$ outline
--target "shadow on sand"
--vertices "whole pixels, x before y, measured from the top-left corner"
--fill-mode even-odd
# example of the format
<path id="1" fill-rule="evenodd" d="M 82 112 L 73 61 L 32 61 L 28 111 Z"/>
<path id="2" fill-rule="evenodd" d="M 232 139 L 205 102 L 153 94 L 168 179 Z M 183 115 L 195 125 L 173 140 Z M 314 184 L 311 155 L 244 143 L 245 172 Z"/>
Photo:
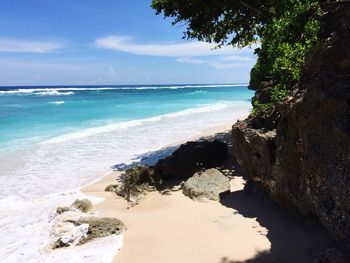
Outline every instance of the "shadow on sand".
<path id="1" fill-rule="evenodd" d="M 270 262 L 287 263 L 294 263 L 313 262 L 313 258 L 321 252 L 332 246 L 334 240 L 320 223 L 314 219 L 306 219 L 278 209 L 276 205 L 259 195 L 254 194 L 250 191 L 244 190 L 233 192 L 223 197 L 221 201 L 222 205 L 233 209 L 246 218 L 256 218 L 257 222 L 263 227 L 267 229 L 267 237 L 271 244 L 271 249 L 267 253 L 266 251 L 258 253 L 255 257 L 244 261 L 234 261 L 224 257 L 219 263 L 266 263 Z"/>
<path id="2" fill-rule="evenodd" d="M 223 196 L 220 202 L 224 206 L 233 209 L 233 213 L 238 213 L 247 218 L 256 218 L 257 222 L 263 227 L 267 229 L 267 233 L 266 237 L 272 245 L 270 251 L 257 252 L 256 256 L 250 259 L 243 261 L 235 261 L 231 259 L 223 257 L 218 263 L 267 263 L 271 262 L 284 263 L 305 263 L 313 262 L 313 258 L 321 252 L 330 247 L 334 244 L 334 240 L 319 222 L 299 218 L 294 215 L 289 215 L 277 208 L 272 202 L 265 199 L 260 195 L 253 194 L 251 191 L 241 190 Z M 135 157 L 133 163 L 129 164 L 118 164 L 112 167 L 115 170 L 123 171 L 135 165 L 154 165 L 157 161 L 171 155 L 180 145 L 166 147 L 157 151 L 149 152 Z M 235 176 L 243 176 L 237 164 L 234 160 L 230 132 L 224 132 L 208 137 L 203 137 L 197 140 L 214 139 L 218 139 L 227 143 L 228 147 L 228 161 L 220 168 L 232 170 Z M 167 182 L 161 193 L 165 195 L 169 195 L 173 192 L 182 189 L 178 186 L 181 182 L 177 180 Z"/>

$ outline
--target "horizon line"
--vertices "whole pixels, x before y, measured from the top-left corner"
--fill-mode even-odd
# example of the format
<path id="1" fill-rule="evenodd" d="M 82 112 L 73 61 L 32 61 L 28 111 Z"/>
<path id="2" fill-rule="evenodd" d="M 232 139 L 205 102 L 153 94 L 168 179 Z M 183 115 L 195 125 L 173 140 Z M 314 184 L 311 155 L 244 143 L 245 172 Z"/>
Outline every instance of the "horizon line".
<path id="1" fill-rule="evenodd" d="M 57 84 L 52 84 L 44 85 L 46 84 L 34 85 L 0 85 L 0 88 L 20 88 L 41 87 L 101 87 L 112 86 L 110 87 L 133 86 L 180 86 L 189 85 L 193 86 L 198 85 L 235 85 L 240 84 L 245 85 L 249 85 L 249 82 L 235 82 L 233 83 L 178 83 L 164 84 L 160 83 L 156 84 L 108 84 L 86 84 L 88 85 L 82 84 L 75 85 L 73 84 L 65 84 L 61 85 Z"/>

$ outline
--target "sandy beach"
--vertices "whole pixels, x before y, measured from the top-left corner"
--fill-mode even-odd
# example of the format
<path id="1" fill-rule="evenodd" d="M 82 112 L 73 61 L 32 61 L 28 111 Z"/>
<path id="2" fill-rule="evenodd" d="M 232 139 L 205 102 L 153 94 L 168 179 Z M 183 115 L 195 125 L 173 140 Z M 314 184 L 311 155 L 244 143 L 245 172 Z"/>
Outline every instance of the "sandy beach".
<path id="1" fill-rule="evenodd" d="M 106 198 L 102 202 L 94 206 L 93 212 L 102 217 L 115 217 L 121 220 L 126 224 L 128 229 L 124 233 L 124 245 L 115 257 L 113 262 L 123 263 L 146 262 L 158 263 L 170 262 L 226 263 L 241 262 L 311 262 L 312 258 L 321 250 L 330 246 L 332 239 L 322 227 L 315 223 L 309 223 L 296 220 L 282 213 L 269 203 L 244 192 L 245 180 L 240 176 L 233 176 L 231 182 L 231 193 L 224 197 L 221 201 L 197 202 L 183 195 L 181 189 L 176 185 L 167 191 L 149 193 L 145 199 L 138 205 L 128 209 L 126 201 L 114 193 L 104 191 L 106 186 L 115 183 L 121 173 L 114 172 L 99 181 L 83 188 L 84 194 Z M 205 131 L 202 136 L 218 134 L 229 138 L 228 125 Z"/>
<path id="2" fill-rule="evenodd" d="M 350 263 L 350 0 L 310 1 L 192 1 L 170 0 L 130 1 L 90 1 L 78 0 L 44 1 L 2 0 L 0 47 L 0 202 L 0 263 L 297 263 Z"/>

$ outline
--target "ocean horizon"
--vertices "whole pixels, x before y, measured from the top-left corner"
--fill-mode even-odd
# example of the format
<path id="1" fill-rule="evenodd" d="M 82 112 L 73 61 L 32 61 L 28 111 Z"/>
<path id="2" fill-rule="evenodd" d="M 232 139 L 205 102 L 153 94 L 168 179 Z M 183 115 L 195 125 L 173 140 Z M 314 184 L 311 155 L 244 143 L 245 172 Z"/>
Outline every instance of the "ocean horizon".
<path id="1" fill-rule="evenodd" d="M 97 180 L 111 171 L 113 166 L 137 162 L 143 156 L 172 144 L 200 135 L 203 130 L 234 122 L 239 118 L 247 116 L 251 109 L 251 98 L 253 94 L 246 84 L 214 84 L 188 85 L 175 85 L 62 86 L 0 87 L 0 157 L 3 161 L 0 165 L 0 185 L 2 189 L 0 196 L 0 227 L 3 237 L 0 241 L 0 256 L 8 262 L 44 262 L 62 262 L 62 257 L 71 263 L 73 253 L 94 253 L 100 255 L 113 256 L 113 252 L 121 240 L 116 240 L 103 243 L 93 243 L 88 249 L 80 248 L 73 252 L 68 250 L 57 251 L 48 255 L 44 251 L 47 244 L 52 215 L 58 206 L 67 205 L 76 199 L 84 196 L 79 190 L 82 186 Z M 91 200 L 96 203 L 101 200 L 97 198 Z"/>

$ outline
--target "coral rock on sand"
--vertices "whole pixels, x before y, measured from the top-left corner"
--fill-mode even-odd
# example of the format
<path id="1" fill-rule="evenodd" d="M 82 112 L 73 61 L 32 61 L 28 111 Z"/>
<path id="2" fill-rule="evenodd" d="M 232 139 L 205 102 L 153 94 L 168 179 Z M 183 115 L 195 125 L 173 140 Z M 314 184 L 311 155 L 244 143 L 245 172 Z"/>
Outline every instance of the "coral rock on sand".
<path id="1" fill-rule="evenodd" d="M 202 172 L 197 173 L 192 177 L 187 180 L 184 184 L 183 189 L 183 194 L 189 197 L 194 200 L 201 201 L 208 199 L 218 201 L 220 200 L 220 195 L 226 192 L 230 192 L 230 180 L 217 169 L 209 169 Z"/>
<path id="2" fill-rule="evenodd" d="M 157 176 L 154 169 L 148 166 L 136 166 L 126 171 L 123 178 L 123 182 L 114 190 L 119 195 L 123 197 L 131 203 L 137 203 L 141 199 L 142 199 L 147 192 L 153 191 L 159 188 L 162 183 L 161 178 Z"/>
<path id="3" fill-rule="evenodd" d="M 117 186 L 113 185 L 107 186 L 105 190 L 108 191 L 114 191 L 119 195 L 125 198 L 132 206 L 137 204 L 149 191 L 160 190 L 163 180 L 172 179 L 187 179 L 200 170 L 204 168 L 206 169 L 220 166 L 227 158 L 227 145 L 219 140 L 212 141 L 187 142 L 186 144 L 182 144 L 172 155 L 164 159 L 159 160 L 155 166 L 151 167 L 143 165 L 134 167 L 126 171 L 121 184 Z"/>
<path id="4" fill-rule="evenodd" d="M 54 217 L 51 230 L 50 231 L 50 240 L 48 248 L 54 249 L 71 246 L 79 245 L 83 244 L 92 239 L 97 238 L 109 236 L 114 234 L 118 235 L 126 228 L 123 222 L 115 218 L 99 218 L 92 216 L 94 215 L 84 213 L 78 210 L 71 209 L 63 213 L 59 213 Z"/>
<path id="5" fill-rule="evenodd" d="M 87 212 L 91 210 L 92 210 L 93 207 L 91 201 L 90 201 L 87 199 L 81 199 L 83 200 L 78 199 L 76 200 L 75 200 L 71 206 L 72 207 L 77 209 L 83 212 Z"/>
<path id="6" fill-rule="evenodd" d="M 114 234 L 118 235 L 119 234 L 126 229 L 125 225 L 122 221 L 115 218 L 104 218 L 88 217 L 84 217 L 82 218 L 81 218 L 77 221 L 72 221 L 73 224 L 77 226 L 87 225 L 88 227 L 87 236 L 82 239 L 81 239 L 79 244 L 82 244 L 92 239 L 97 238 L 109 236 Z"/>
<path id="7" fill-rule="evenodd" d="M 57 214 L 61 214 L 66 212 L 75 210 L 79 210 L 84 213 L 89 211 L 92 210 L 93 207 L 92 203 L 88 199 L 84 199 L 80 200 L 81 199 L 76 199 L 72 204 L 70 207 L 66 206 L 62 207 L 58 207 L 56 211 Z"/>
<path id="8" fill-rule="evenodd" d="M 187 179 L 193 175 L 193 174 L 201 169 L 206 168 L 204 169 L 213 168 L 219 166 L 225 161 L 227 157 L 227 153 L 228 149 L 226 144 L 218 140 L 212 141 L 187 142 L 186 144 L 182 144 L 172 155 L 167 158 L 158 161 L 155 167 L 156 172 L 164 179 Z"/>
<path id="9" fill-rule="evenodd" d="M 88 227 L 90 227 L 86 224 L 76 225 L 71 222 L 69 222 L 69 218 L 72 216 L 73 218 L 77 215 L 67 215 L 70 213 L 81 213 L 79 212 L 75 212 L 69 211 L 71 212 L 63 214 L 57 217 L 53 226 L 50 235 L 52 241 L 50 246 L 53 250 L 58 248 L 78 245 L 83 240 L 87 239 Z"/>
<path id="10" fill-rule="evenodd" d="M 115 192 L 118 185 L 114 184 L 110 184 L 112 185 L 108 185 L 105 189 L 106 192 Z"/>

